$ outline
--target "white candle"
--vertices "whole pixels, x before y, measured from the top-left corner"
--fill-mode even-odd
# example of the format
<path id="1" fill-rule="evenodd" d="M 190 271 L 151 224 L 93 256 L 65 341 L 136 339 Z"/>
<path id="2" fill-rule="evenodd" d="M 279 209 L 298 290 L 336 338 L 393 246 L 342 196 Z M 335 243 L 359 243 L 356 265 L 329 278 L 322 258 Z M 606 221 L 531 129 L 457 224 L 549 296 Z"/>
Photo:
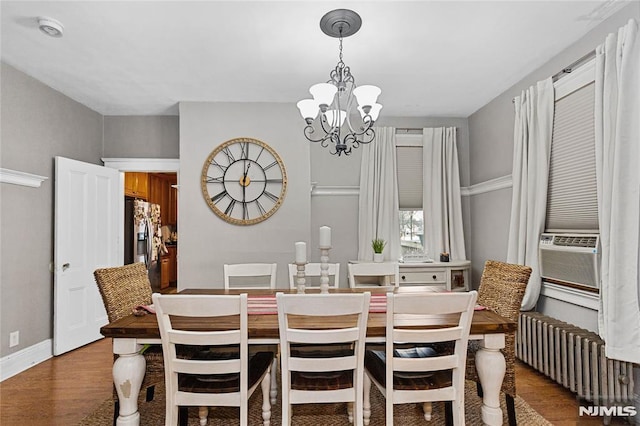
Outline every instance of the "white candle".
<path id="1" fill-rule="evenodd" d="M 322 226 L 321 228 L 320 226 L 319 242 L 319 246 L 322 247 L 331 247 L 331 228 L 327 226 Z"/>
<path id="2" fill-rule="evenodd" d="M 295 245 L 295 262 L 298 263 L 306 263 L 306 243 L 304 242 L 296 242 Z"/>

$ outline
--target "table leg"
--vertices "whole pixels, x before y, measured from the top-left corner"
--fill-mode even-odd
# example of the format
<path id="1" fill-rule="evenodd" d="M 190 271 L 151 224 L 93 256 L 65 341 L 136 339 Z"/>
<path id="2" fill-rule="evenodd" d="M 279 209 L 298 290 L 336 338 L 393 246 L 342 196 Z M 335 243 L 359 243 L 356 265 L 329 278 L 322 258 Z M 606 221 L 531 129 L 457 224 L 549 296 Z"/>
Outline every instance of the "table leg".
<path id="1" fill-rule="evenodd" d="M 275 356 L 271 368 L 271 373 L 270 371 L 271 376 L 270 383 L 270 401 L 272 405 L 275 405 L 277 400 L 277 376 L 278 372 L 279 356 Z"/>
<path id="2" fill-rule="evenodd" d="M 504 334 L 487 334 L 481 342 L 481 347 L 476 354 L 476 366 L 479 378 L 483 391 L 482 422 L 487 425 L 502 425 L 503 421 L 502 411 L 500 407 L 500 391 L 506 368 L 505 358 L 500 351 L 505 345 L 505 338 Z"/>
<path id="3" fill-rule="evenodd" d="M 116 422 L 116 426 L 138 426 L 140 423 L 140 416 L 138 410 L 138 397 L 146 369 L 146 362 L 143 356 L 138 353 L 139 348 L 134 339 L 114 339 L 113 347 L 115 353 L 120 356 L 115 360 L 113 367 L 113 379 L 119 401 L 119 415 Z"/>

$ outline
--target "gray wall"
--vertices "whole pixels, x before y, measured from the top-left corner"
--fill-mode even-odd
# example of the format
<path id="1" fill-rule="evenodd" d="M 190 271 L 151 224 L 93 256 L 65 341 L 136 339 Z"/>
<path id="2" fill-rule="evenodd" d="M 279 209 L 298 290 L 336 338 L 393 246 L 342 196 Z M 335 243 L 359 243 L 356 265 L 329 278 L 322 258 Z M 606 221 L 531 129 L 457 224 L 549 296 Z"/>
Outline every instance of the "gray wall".
<path id="1" fill-rule="evenodd" d="M 112 158 L 170 158 L 174 159 L 179 157 L 179 117 L 175 116 L 104 116 L 104 152 L 103 157 Z"/>
<path id="2" fill-rule="evenodd" d="M 303 124 L 294 104 L 216 103 L 180 103 L 180 144 L 179 251 L 179 287 L 220 287 L 223 263 L 278 261 L 278 287 L 288 287 L 286 263 L 293 261 L 294 241 L 307 241 L 309 262 L 319 262 L 318 242 L 319 226 L 331 226 L 333 248 L 330 253 L 330 260 L 344 264 L 341 279 L 346 286 L 346 261 L 357 258 L 358 195 L 326 195 L 310 196 L 311 181 L 320 186 L 350 187 L 359 185 L 361 150 L 356 150 L 349 156 L 336 157 L 329 154 L 328 150 L 307 141 L 302 134 Z M 255 137 L 268 143 L 281 155 L 287 169 L 289 184 L 285 201 L 276 214 L 261 224 L 244 227 L 227 224 L 212 213 L 202 198 L 199 180 L 204 160 L 215 147 L 226 140 L 241 136 Z M 469 136 L 466 118 L 390 118 L 379 121 L 381 126 L 416 127 L 454 126 L 458 128 L 461 181 L 465 186 L 469 175 Z M 468 203 L 463 203 L 466 233 L 470 233 L 469 224 Z"/>
<path id="3" fill-rule="evenodd" d="M 179 288 L 195 287 L 210 288 L 222 287 L 223 272 L 222 267 L 223 263 L 278 262 L 278 274 L 277 283 L 279 288 L 288 287 L 287 264 L 294 260 L 294 242 L 299 241 L 309 241 L 310 219 L 310 199 L 309 144 L 305 142 L 299 121 L 299 114 L 294 104 L 262 103 L 180 103 L 180 176 L 178 229 L 179 233 L 178 284 Z M 201 171 L 205 160 L 213 149 L 222 143 L 237 137 L 251 137 L 265 142 L 277 152 L 284 162 L 288 179 L 286 198 L 277 212 L 267 220 L 251 226 L 238 226 L 227 223 L 214 214 L 203 199 L 200 184 Z"/>
<path id="4" fill-rule="evenodd" d="M 478 184 L 487 180 L 512 174 L 513 136 L 514 117 L 512 99 L 529 86 L 556 73 L 581 57 L 603 42 L 608 33 L 615 32 L 631 18 L 640 19 L 640 3 L 634 2 L 604 21 L 582 38 L 477 111 L 469 117 L 470 148 L 469 155 L 474 160 L 470 164 L 470 184 Z M 471 254 L 473 273 L 473 282 L 478 284 L 484 262 L 488 259 L 505 260 L 506 256 L 511 200 L 511 189 L 504 189 L 472 196 L 470 201 L 471 215 Z M 573 309 L 554 302 L 545 304 L 546 313 L 560 319 L 575 323 L 579 321 Z"/>
<path id="5" fill-rule="evenodd" d="M 101 115 L 76 102 L 10 66 L 2 62 L 0 85 L 2 96 L 0 100 L 1 127 L 0 136 L 1 156 L 0 167 L 48 177 L 39 189 L 3 183 L 0 187 L 0 251 L 0 357 L 4 356 L 43 341 L 52 337 L 53 278 L 48 266 L 53 259 L 53 214 L 54 156 L 61 156 L 101 165 L 103 120 Z M 20 330 L 20 344 L 14 348 L 8 349 L 9 333 Z"/>

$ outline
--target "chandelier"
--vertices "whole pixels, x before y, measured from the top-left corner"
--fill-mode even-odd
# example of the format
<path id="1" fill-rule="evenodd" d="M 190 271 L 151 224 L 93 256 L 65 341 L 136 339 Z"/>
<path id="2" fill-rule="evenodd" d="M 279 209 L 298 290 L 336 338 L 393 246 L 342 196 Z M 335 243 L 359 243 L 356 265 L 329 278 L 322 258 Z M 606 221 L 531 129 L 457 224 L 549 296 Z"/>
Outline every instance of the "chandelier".
<path id="1" fill-rule="evenodd" d="M 355 79 L 348 66 L 343 61 L 342 44 L 343 38 L 353 35 L 360 29 L 362 21 L 360 17 L 356 12 L 346 9 L 336 9 L 325 14 L 320 21 L 320 28 L 325 34 L 339 39 L 339 60 L 335 68 L 330 73 L 328 82 L 312 85 L 309 91 L 314 98 L 301 100 L 297 104 L 301 114 L 306 123 L 304 134 L 309 141 L 319 143 L 325 148 L 331 146 L 330 153 L 334 155 L 349 155 L 353 148 L 357 148 L 361 144 L 369 144 L 375 137 L 373 126 L 383 106 L 376 101 L 381 92 L 378 87 L 370 85 L 356 86 Z M 356 123 L 352 123 L 351 118 L 355 104 L 354 96 L 357 102 L 357 109 L 359 116 Z M 316 130 L 320 130 L 323 134 L 314 138 Z"/>

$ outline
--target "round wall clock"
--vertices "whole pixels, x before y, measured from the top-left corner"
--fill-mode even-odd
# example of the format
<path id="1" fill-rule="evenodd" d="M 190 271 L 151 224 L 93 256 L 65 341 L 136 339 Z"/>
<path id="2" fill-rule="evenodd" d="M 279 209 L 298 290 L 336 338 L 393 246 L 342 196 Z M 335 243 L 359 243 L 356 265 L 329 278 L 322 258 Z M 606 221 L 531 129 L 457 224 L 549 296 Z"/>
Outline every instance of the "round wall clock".
<path id="1" fill-rule="evenodd" d="M 270 146 L 263 142 L 252 138 L 236 138 L 223 143 L 213 150 L 206 160 L 202 169 L 201 182 L 202 193 L 207 203 L 216 215 L 230 223 L 238 225 L 250 225 L 262 222 L 274 214 L 283 202 L 287 186 L 286 170 L 280 157 Z"/>

